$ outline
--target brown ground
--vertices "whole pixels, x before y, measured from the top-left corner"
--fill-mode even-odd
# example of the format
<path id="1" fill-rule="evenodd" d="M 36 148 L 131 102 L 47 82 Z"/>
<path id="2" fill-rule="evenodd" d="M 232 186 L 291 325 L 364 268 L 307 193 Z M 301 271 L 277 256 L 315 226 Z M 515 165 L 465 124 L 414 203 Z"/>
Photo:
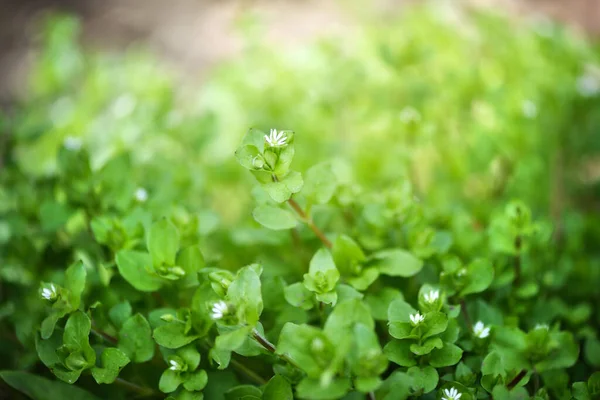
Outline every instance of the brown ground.
<path id="1" fill-rule="evenodd" d="M 32 24 L 42 11 L 49 9 L 61 9 L 79 14 L 84 20 L 84 37 L 87 42 L 100 47 L 123 48 L 133 42 L 141 42 L 155 51 L 166 61 L 187 73 L 200 74 L 222 59 L 235 56 L 240 48 L 240 39 L 235 33 L 233 27 L 237 17 L 243 10 L 250 10 L 259 15 L 265 24 L 269 39 L 275 46 L 287 46 L 308 40 L 318 34 L 345 29 L 352 26 L 352 20 L 341 4 L 348 3 L 331 0 L 87 0 L 0 0 L 0 104 L 6 103 L 18 93 L 32 55 Z M 600 35 L 600 0 L 467 0 L 473 3 L 496 7 L 507 7 L 519 13 L 542 13 L 582 27 L 592 35 Z M 387 15 L 391 12 L 397 12 L 408 0 L 370 0 L 372 9 Z"/>

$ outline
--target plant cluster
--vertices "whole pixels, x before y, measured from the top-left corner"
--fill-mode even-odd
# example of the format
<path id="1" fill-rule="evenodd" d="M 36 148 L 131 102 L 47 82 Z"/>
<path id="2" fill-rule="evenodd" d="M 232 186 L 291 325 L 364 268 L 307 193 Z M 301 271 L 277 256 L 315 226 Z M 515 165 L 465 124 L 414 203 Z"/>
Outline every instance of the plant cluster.
<path id="1" fill-rule="evenodd" d="M 316 63 L 331 60 L 327 67 L 306 63 L 311 72 L 309 80 L 288 79 L 303 74 L 287 65 L 274 65 L 274 74 L 254 69 L 261 88 L 273 86 L 265 101 L 258 100 L 255 82 L 232 67 L 208 83 L 202 95 L 214 100 L 210 106 L 179 106 L 173 83 L 136 54 L 114 67 L 109 58 L 85 56 L 74 43 L 76 24 L 72 19 L 55 20 L 46 33 L 46 47 L 33 73 L 32 100 L 23 102 L 6 122 L 12 133 L 0 175 L 0 252 L 2 380 L 32 400 L 166 398 L 175 400 L 396 399 L 600 399 L 600 313 L 598 309 L 600 274 L 600 219 L 587 205 L 595 190 L 593 177 L 561 189 L 570 202 L 554 214 L 555 162 L 567 172 L 580 165 L 574 156 L 585 143 L 591 155 L 595 139 L 584 134 L 600 126 L 600 114 L 591 107 L 599 102 L 600 76 L 579 64 L 595 59 L 592 47 L 558 30 L 541 34 L 493 17 L 475 15 L 464 31 L 451 34 L 450 22 L 422 11 L 406 18 L 403 38 L 370 31 L 355 54 L 323 43 L 308 57 Z M 273 126 L 277 123 L 298 127 L 296 131 L 249 129 L 240 142 L 236 125 Z M 461 56 L 476 44 L 483 65 L 467 72 Z M 264 64 L 266 50 L 254 48 L 245 61 L 252 66 Z M 563 138 L 575 129 L 566 123 L 580 122 L 581 140 L 567 145 Z M 519 75 L 542 67 L 549 75 Z M 438 36 L 424 38 L 435 27 Z M 232 101 L 230 85 L 239 92 Z"/>

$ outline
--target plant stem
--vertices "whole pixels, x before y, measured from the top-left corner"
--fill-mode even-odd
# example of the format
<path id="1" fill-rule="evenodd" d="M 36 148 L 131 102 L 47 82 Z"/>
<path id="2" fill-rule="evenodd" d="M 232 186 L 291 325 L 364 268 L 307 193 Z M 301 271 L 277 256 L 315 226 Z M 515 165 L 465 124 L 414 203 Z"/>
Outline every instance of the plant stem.
<path id="1" fill-rule="evenodd" d="M 367 396 L 368 398 L 368 400 L 376 400 L 376 397 L 374 392 L 372 391 L 370 392 L 369 392 Z"/>
<path id="2" fill-rule="evenodd" d="M 302 219 L 306 221 L 306 222 L 309 227 L 327 248 L 332 248 L 332 244 L 322 231 L 316 226 L 312 220 L 299 205 L 293 198 L 288 199 L 289 204 Z"/>
<path id="3" fill-rule="evenodd" d="M 102 331 L 92 328 L 91 330 L 91 334 L 92 333 L 104 340 L 111 343 L 112 344 L 117 344 L 118 342 L 117 338 L 114 337 Z"/>
<path id="4" fill-rule="evenodd" d="M 507 386 L 507 387 L 509 390 L 513 388 L 524 378 L 527 373 L 527 371 L 525 370 L 521 370 L 523 371 L 519 372 Z"/>
<path id="5" fill-rule="evenodd" d="M 472 322 L 467 309 L 465 300 L 461 298 L 460 303 L 461 307 L 461 311 L 465 320 L 466 323 L 470 331 L 472 331 Z"/>
<path id="6" fill-rule="evenodd" d="M 294 367 L 298 369 L 303 370 L 295 361 L 285 354 L 278 354 L 275 345 L 270 342 L 267 338 L 263 336 L 255 329 L 253 329 L 252 334 L 253 338 L 262 346 L 268 351 Z"/>
<path id="7" fill-rule="evenodd" d="M 230 365 L 231 365 L 239 371 L 244 374 L 249 378 L 255 381 L 258 385 L 266 384 L 267 380 L 253 371 L 247 367 L 242 363 L 232 357 L 230 361 Z M 213 348 L 213 343 L 207 339 L 203 340 L 205 341 L 200 341 L 201 346 L 206 350 L 209 351 L 212 346 Z"/>
<path id="8" fill-rule="evenodd" d="M 260 385 L 266 384 L 267 380 L 250 369 L 240 362 L 233 358 L 231 358 L 230 363 L 233 367 L 237 369 L 248 377 L 256 383 Z"/>
<path id="9" fill-rule="evenodd" d="M 517 253 L 515 257 L 515 281 L 514 279 L 515 284 L 518 284 L 520 280 L 521 276 L 521 267 L 522 259 L 521 261 L 522 240 L 522 236 L 518 234 L 515 240 L 515 248 Z"/>
<path id="10" fill-rule="evenodd" d="M 115 383 L 123 387 L 144 397 L 156 396 L 157 397 L 161 395 L 152 389 L 147 387 L 140 386 L 128 381 L 121 378 L 116 378 Z"/>

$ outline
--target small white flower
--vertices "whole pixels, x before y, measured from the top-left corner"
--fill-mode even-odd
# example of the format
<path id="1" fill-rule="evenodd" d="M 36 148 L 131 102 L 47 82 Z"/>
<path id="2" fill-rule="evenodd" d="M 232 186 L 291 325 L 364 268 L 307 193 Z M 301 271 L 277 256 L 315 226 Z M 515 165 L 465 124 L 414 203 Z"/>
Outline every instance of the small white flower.
<path id="1" fill-rule="evenodd" d="M 179 370 L 181 369 L 181 365 L 176 361 L 174 360 L 170 360 L 169 362 L 170 366 L 169 369 L 175 371 Z"/>
<path id="2" fill-rule="evenodd" d="M 57 295 L 57 291 L 55 286 L 56 285 L 52 284 L 50 286 L 42 289 L 41 296 L 45 299 L 49 301 L 56 299 Z"/>
<path id="3" fill-rule="evenodd" d="M 482 321 L 479 321 L 474 325 L 473 330 L 475 336 L 482 339 L 488 337 L 490 333 L 490 327 L 486 327 Z"/>
<path id="4" fill-rule="evenodd" d="M 141 187 L 139 188 L 137 188 L 134 195 L 137 201 L 141 202 L 145 202 L 148 198 L 148 193 L 146 189 Z"/>
<path id="5" fill-rule="evenodd" d="M 285 145 L 286 145 L 287 137 L 284 131 L 279 131 L 279 133 L 276 129 L 272 129 L 270 130 L 270 134 L 269 136 L 265 135 L 264 137 L 267 143 L 270 147 L 281 147 Z"/>
<path id="6" fill-rule="evenodd" d="M 442 396 L 442 400 L 459 400 L 462 395 L 456 388 L 452 387 L 452 388 L 443 390 L 444 396 L 443 398 Z"/>
<path id="7" fill-rule="evenodd" d="M 549 325 L 545 324 L 536 324 L 534 328 L 536 330 L 542 329 L 547 330 L 549 330 Z"/>
<path id="8" fill-rule="evenodd" d="M 424 321 L 425 317 L 419 313 L 418 312 L 415 314 L 410 316 L 411 323 L 415 326 L 419 325 L 420 323 Z"/>
<path id="9" fill-rule="evenodd" d="M 437 290 L 430 290 L 429 293 L 425 293 L 424 296 L 425 302 L 431 304 L 438 300 L 439 296 L 439 291 Z"/>
<path id="10" fill-rule="evenodd" d="M 68 150 L 73 151 L 77 151 L 81 149 L 82 145 L 82 140 L 79 138 L 71 136 L 69 136 L 65 138 L 63 142 L 63 146 Z"/>
<path id="11" fill-rule="evenodd" d="M 522 105 L 522 111 L 524 116 L 529 119 L 533 119 L 537 116 L 538 112 L 537 105 L 533 102 L 530 100 L 525 100 Z"/>
<path id="12" fill-rule="evenodd" d="M 211 317 L 216 320 L 224 318 L 222 317 L 227 314 L 229 310 L 227 304 L 223 301 L 219 301 L 213 305 Z"/>

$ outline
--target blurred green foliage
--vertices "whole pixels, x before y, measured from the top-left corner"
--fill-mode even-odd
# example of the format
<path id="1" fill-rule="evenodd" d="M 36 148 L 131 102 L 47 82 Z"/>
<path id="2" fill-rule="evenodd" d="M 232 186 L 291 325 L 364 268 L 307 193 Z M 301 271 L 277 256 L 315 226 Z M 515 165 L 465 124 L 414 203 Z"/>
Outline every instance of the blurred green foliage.
<path id="1" fill-rule="evenodd" d="M 600 80 L 598 52 L 585 40 L 550 22 L 523 23 L 495 15 L 418 7 L 391 24 L 372 25 L 357 32 L 286 51 L 263 45 L 251 33 L 243 56 L 222 66 L 193 91 L 181 89 L 177 79 L 140 50 L 118 55 L 84 52 L 78 43 L 79 25 L 74 18 L 58 16 L 44 24 L 42 51 L 32 68 L 27 95 L 0 118 L 0 127 L 10 135 L 4 142 L 0 188 L 0 350 L 4 382 L 33 399 L 157 396 L 158 390 L 181 399 L 271 399 L 300 398 L 359 398 L 369 392 L 378 399 L 450 397 L 454 388 L 465 398 L 597 398 L 600 392 L 600 338 L 599 332 L 600 220 L 597 208 L 600 191 Z M 247 127 L 288 129 L 282 149 L 271 149 L 259 130 L 250 130 L 237 149 Z M 44 378 L 51 373 L 71 386 Z"/>

